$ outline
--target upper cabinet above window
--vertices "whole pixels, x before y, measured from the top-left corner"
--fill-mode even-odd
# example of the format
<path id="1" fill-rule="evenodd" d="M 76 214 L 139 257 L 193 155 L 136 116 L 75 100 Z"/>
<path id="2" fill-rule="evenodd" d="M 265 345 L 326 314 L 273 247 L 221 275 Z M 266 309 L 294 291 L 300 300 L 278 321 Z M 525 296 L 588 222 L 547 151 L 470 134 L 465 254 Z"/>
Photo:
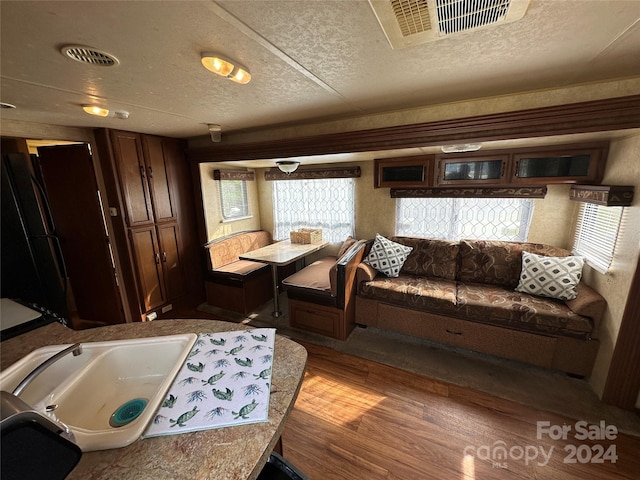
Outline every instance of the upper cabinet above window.
<path id="1" fill-rule="evenodd" d="M 521 184 L 544 183 L 598 183 L 602 180 L 608 147 L 604 146 L 595 147 L 580 149 L 561 149 L 520 153 L 514 153 L 513 158 L 514 165 L 512 182 Z"/>
<path id="2" fill-rule="evenodd" d="M 467 156 L 454 157 L 441 155 L 439 158 L 436 185 L 460 185 L 469 184 L 480 185 L 489 184 L 494 185 L 506 182 L 505 174 L 509 158 L 508 154 L 502 155 L 490 155 L 470 158 Z"/>
<path id="3" fill-rule="evenodd" d="M 438 154 L 434 156 L 434 176 L 432 182 L 425 176 L 421 183 L 417 178 L 410 178 L 411 183 L 401 184 L 410 181 L 405 178 L 403 168 L 419 170 L 418 162 L 409 163 L 404 159 L 396 164 L 390 159 L 376 161 L 376 187 L 446 187 L 450 186 L 485 187 L 502 187 L 506 185 L 531 186 L 566 183 L 599 184 L 602 180 L 608 152 L 608 142 L 588 144 L 549 146 L 449 154 Z M 387 178 L 385 169 L 390 169 Z M 414 170 L 407 170 L 407 176 Z"/>
<path id="4" fill-rule="evenodd" d="M 433 185 L 433 177 L 434 155 L 423 155 L 418 156 L 383 159 L 375 159 L 374 188 L 389 187 L 427 187 Z"/>

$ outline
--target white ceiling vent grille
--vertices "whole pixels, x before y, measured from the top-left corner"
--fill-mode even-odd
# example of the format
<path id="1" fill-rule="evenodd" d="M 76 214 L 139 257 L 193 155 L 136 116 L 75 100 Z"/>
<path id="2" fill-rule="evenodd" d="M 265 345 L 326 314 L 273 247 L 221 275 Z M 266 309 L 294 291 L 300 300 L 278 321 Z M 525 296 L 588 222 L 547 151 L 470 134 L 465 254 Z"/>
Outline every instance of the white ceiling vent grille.
<path id="1" fill-rule="evenodd" d="M 429 13 L 428 0 L 416 0 L 412 1 L 404 0 L 391 0 L 391 4 L 399 26 L 403 36 L 407 36 L 422 32 L 431 30 L 431 21 Z"/>
<path id="2" fill-rule="evenodd" d="M 61 51 L 67 57 L 79 62 L 100 66 L 114 66 L 119 64 L 119 60 L 114 56 L 106 52 L 95 49 L 91 47 L 73 45 L 69 45 L 62 48 Z"/>
<path id="3" fill-rule="evenodd" d="M 368 0 L 392 48 L 402 48 L 429 42 L 444 38 L 450 35 L 512 22 L 521 19 L 526 13 L 530 0 Z"/>

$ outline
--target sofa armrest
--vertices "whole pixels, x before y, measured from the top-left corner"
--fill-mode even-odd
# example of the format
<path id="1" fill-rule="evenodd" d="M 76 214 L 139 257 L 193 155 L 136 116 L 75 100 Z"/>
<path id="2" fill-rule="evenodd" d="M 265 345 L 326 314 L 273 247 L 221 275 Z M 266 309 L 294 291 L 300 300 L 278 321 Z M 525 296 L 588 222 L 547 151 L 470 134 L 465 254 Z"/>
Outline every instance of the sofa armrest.
<path id="1" fill-rule="evenodd" d="M 591 318 L 594 323 L 594 336 L 597 334 L 601 318 L 606 308 L 606 300 L 596 291 L 582 282 L 578 286 L 578 291 L 575 299 L 565 301 L 566 305 L 575 313 L 582 316 Z"/>
<path id="2" fill-rule="evenodd" d="M 361 261 L 357 268 L 356 277 L 357 285 L 359 285 L 363 282 L 367 282 L 373 280 L 376 276 L 378 272 L 374 268 L 367 264 Z"/>

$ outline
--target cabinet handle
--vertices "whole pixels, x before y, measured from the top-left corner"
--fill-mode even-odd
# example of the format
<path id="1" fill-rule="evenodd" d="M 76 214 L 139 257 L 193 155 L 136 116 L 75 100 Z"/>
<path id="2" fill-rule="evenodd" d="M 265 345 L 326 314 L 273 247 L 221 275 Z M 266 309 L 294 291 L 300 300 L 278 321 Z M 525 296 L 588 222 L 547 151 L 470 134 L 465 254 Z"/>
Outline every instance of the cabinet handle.
<path id="1" fill-rule="evenodd" d="M 153 177 L 152 166 L 148 166 L 147 169 L 148 167 L 148 176 L 151 180 Z"/>
<path id="2" fill-rule="evenodd" d="M 458 332 L 447 329 L 446 328 L 446 332 L 450 334 L 457 335 L 462 335 L 462 332 Z"/>
<path id="3" fill-rule="evenodd" d="M 162 255 L 162 260 L 165 264 L 167 261 L 167 256 L 166 252 L 163 252 Z"/>
<path id="4" fill-rule="evenodd" d="M 519 177 L 519 159 L 515 164 L 515 172 L 514 176 L 517 177 Z"/>
<path id="5" fill-rule="evenodd" d="M 156 264 L 160 264 L 160 255 L 157 253 L 155 253 L 155 260 Z"/>
<path id="6" fill-rule="evenodd" d="M 142 179 L 145 179 L 146 175 L 144 166 L 141 165 L 139 166 L 140 172 Z"/>

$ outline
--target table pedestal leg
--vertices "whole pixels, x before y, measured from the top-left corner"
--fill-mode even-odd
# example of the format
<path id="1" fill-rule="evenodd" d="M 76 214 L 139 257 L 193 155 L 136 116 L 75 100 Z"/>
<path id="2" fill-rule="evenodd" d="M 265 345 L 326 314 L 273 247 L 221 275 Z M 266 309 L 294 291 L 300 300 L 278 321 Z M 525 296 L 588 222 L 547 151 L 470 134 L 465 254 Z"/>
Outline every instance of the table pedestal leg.
<path id="1" fill-rule="evenodd" d="M 279 309 L 278 281 L 277 269 L 277 265 L 273 264 L 275 265 L 271 265 L 274 296 L 274 310 L 271 315 L 276 318 L 282 315 Z"/>

